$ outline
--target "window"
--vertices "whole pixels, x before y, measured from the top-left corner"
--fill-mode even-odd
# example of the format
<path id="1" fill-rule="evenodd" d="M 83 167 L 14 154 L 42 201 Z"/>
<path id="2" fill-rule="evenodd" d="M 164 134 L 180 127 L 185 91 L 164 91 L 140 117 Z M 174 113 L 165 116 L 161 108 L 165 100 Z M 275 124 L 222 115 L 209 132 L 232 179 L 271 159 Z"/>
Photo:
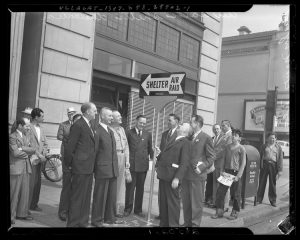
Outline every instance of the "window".
<path id="1" fill-rule="evenodd" d="M 182 36 L 180 52 L 180 60 L 184 63 L 188 65 L 192 65 L 193 66 L 198 67 L 199 49 L 199 41 L 195 40 L 192 38 L 184 34 Z"/>
<path id="2" fill-rule="evenodd" d="M 156 31 L 157 21 L 146 15 L 142 13 L 132 12 L 130 17 L 129 24 L 129 28 L 128 41 L 132 43 L 134 46 L 142 48 L 148 50 L 154 51 L 154 47 L 156 35 Z"/>
<path id="3" fill-rule="evenodd" d="M 135 69 L 134 77 L 140 79 L 142 74 L 159 73 L 166 73 L 166 71 L 149 66 L 138 62 L 136 62 Z"/>
<path id="4" fill-rule="evenodd" d="M 157 53 L 164 57 L 169 58 L 174 60 L 178 60 L 178 54 L 179 36 L 179 32 L 176 30 L 162 23 L 161 22 L 158 33 L 157 46 Z"/>

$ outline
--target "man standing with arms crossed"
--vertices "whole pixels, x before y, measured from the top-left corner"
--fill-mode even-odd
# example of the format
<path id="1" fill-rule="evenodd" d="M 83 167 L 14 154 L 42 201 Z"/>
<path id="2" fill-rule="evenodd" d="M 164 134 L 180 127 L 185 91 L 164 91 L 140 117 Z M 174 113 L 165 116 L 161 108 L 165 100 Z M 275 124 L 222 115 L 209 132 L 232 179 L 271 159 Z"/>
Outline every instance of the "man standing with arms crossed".
<path id="1" fill-rule="evenodd" d="M 70 202 L 67 220 L 67 227 L 87 227 L 89 218 L 90 207 L 93 176 L 97 146 L 97 138 L 95 138 L 95 133 L 91 126 L 90 121 L 94 119 L 97 112 L 95 104 L 88 102 L 81 105 L 82 118 L 81 118 L 73 124 L 65 151 L 65 166 L 71 170 L 71 174 L 72 180 L 71 185 Z"/>
<path id="2" fill-rule="evenodd" d="M 72 124 L 72 120 L 73 116 L 76 112 L 74 108 L 70 106 L 67 110 L 68 120 L 61 123 L 60 124 L 58 129 L 57 138 L 58 140 L 62 141 L 61 146 L 61 151 L 62 171 L 63 171 L 62 188 L 60 198 L 58 213 L 58 217 L 63 221 L 66 221 L 67 213 L 69 206 L 69 201 L 71 185 L 71 174 L 69 169 L 65 166 L 64 157 L 64 150 L 69 138 L 70 128 Z"/>
<path id="3" fill-rule="evenodd" d="M 210 136 L 202 131 L 202 129 L 204 122 L 202 116 L 198 115 L 193 115 L 190 124 L 193 130 L 192 146 L 191 153 L 191 157 L 189 162 L 187 171 L 182 181 L 182 200 L 183 204 L 184 224 L 185 227 L 200 227 L 201 222 L 202 218 L 203 210 L 204 187 L 207 176 L 206 170 L 211 167 L 215 159 L 215 154 L 214 152 L 212 140 Z"/>

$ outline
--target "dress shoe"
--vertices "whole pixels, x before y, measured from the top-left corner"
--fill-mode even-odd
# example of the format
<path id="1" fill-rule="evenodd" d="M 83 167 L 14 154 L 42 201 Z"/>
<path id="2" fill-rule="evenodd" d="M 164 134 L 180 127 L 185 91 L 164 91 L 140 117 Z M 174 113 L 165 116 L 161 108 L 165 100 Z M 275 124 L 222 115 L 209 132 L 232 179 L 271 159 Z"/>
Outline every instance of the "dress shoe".
<path id="1" fill-rule="evenodd" d="M 126 217 L 130 215 L 130 212 L 126 211 L 125 212 L 124 210 L 123 217 Z"/>
<path id="2" fill-rule="evenodd" d="M 222 218 L 224 213 L 224 210 L 222 209 L 217 208 L 216 211 L 216 213 L 212 216 L 210 217 L 213 219 Z"/>
<path id="3" fill-rule="evenodd" d="M 37 206 L 34 208 L 29 210 L 36 211 L 42 212 L 41 211 L 43 210 Z"/>
<path id="4" fill-rule="evenodd" d="M 155 217 L 156 220 L 160 220 L 160 215 L 156 216 Z"/>
<path id="5" fill-rule="evenodd" d="M 103 227 L 103 223 L 99 222 L 101 223 L 91 223 L 92 226 L 97 227 Z"/>
<path id="6" fill-rule="evenodd" d="M 57 216 L 60 217 L 58 218 L 62 221 L 66 221 L 66 215 L 62 214 Z"/>
<path id="7" fill-rule="evenodd" d="M 229 220 L 234 220 L 238 218 L 238 212 L 234 210 L 233 209 L 229 217 L 226 218 Z"/>
<path id="8" fill-rule="evenodd" d="M 123 214 L 116 214 L 115 216 L 118 218 L 123 218 Z"/>
<path id="9" fill-rule="evenodd" d="M 269 203 L 272 205 L 270 206 L 277 207 L 276 203 L 274 202 Z"/>
<path id="10" fill-rule="evenodd" d="M 141 211 L 140 213 L 134 213 L 135 215 L 141 217 L 141 218 L 145 218 L 145 213 L 144 215 Z"/>
<path id="11" fill-rule="evenodd" d="M 27 217 L 16 217 L 16 219 L 21 220 L 32 220 L 34 219 L 30 216 L 25 216 Z"/>

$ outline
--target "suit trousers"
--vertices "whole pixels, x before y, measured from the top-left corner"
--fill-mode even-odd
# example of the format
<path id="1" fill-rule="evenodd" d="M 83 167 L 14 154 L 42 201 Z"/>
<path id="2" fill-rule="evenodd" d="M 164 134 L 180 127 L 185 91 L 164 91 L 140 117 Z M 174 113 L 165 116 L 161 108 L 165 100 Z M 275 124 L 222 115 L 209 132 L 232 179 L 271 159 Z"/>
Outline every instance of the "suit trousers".
<path id="1" fill-rule="evenodd" d="M 66 214 L 66 216 L 69 208 L 71 189 L 71 172 L 69 171 L 63 171 L 62 182 L 62 188 L 60 198 L 58 213 L 59 216 Z"/>
<path id="2" fill-rule="evenodd" d="M 240 211 L 241 193 L 242 180 L 240 179 L 236 182 L 234 181 L 230 187 L 230 196 L 232 197 L 233 203 L 233 207 L 232 209 L 238 212 Z M 218 189 L 217 188 L 216 201 L 216 208 L 223 209 L 224 211 L 224 202 L 225 196 L 229 188 L 229 187 L 220 183 Z M 231 174 L 235 176 L 238 174 L 238 171 L 231 170 L 227 170 L 226 168 L 225 172 Z"/>
<path id="3" fill-rule="evenodd" d="M 72 174 L 71 177 L 72 179 L 71 184 L 70 199 L 68 215 L 67 220 L 67 227 L 87 227 L 88 225 L 90 209 L 91 197 L 93 178 L 93 174 Z"/>
<path id="4" fill-rule="evenodd" d="M 171 182 L 162 180 L 159 180 L 159 194 L 160 210 L 159 208 L 160 216 L 160 227 L 179 227 L 180 209 L 180 205 L 179 188 L 173 189 L 171 185 Z"/>
<path id="5" fill-rule="evenodd" d="M 213 172 L 212 172 L 208 174 L 207 173 L 207 178 L 205 188 L 205 202 L 208 202 L 214 200 L 212 199 L 213 197 Z"/>
<path id="6" fill-rule="evenodd" d="M 38 205 L 40 195 L 41 183 L 41 168 L 42 164 L 40 163 L 36 164 L 38 165 L 32 165 L 32 173 L 30 179 L 29 198 L 29 208 L 32 209 L 36 208 Z"/>
<path id="7" fill-rule="evenodd" d="M 203 211 L 204 189 L 205 181 L 197 179 L 198 180 L 189 180 L 183 179 L 182 182 L 182 188 L 181 195 L 183 206 L 184 222 L 184 226 L 189 227 L 200 227 Z"/>
<path id="8" fill-rule="evenodd" d="M 115 177 L 113 178 L 102 179 L 96 178 L 95 181 L 93 197 L 92 211 L 91 220 L 92 224 L 97 224 L 110 221 L 115 221 L 116 219 L 115 215 L 116 211 L 116 206 L 117 184 L 117 178 Z"/>
<path id="9" fill-rule="evenodd" d="M 29 173 L 27 173 L 23 172 L 22 174 L 18 175 L 10 175 L 10 198 L 11 216 L 11 220 L 13 220 L 17 217 L 24 217 L 28 216 L 29 200 L 29 185 L 30 177 Z"/>
<path id="10" fill-rule="evenodd" d="M 143 198 L 144 190 L 144 185 L 147 173 L 148 172 L 138 172 L 130 171 L 132 178 L 132 182 L 126 184 L 125 203 L 125 207 L 124 211 L 131 213 L 131 212 L 133 208 L 133 200 L 134 202 L 134 213 L 141 213 L 142 211 Z"/>
<path id="11" fill-rule="evenodd" d="M 118 161 L 119 175 L 117 179 L 117 204 L 116 213 L 120 214 L 120 207 L 125 205 L 125 154 L 120 152 L 117 152 Z"/>
<path id="12" fill-rule="evenodd" d="M 263 167 L 260 172 L 259 185 L 257 195 L 257 201 L 260 202 L 263 200 L 266 186 L 267 179 L 269 176 L 269 185 L 268 196 L 270 203 L 276 203 L 276 197 L 277 199 L 276 190 L 276 176 L 278 172 L 276 166 L 276 162 L 274 162 L 263 160 Z"/>

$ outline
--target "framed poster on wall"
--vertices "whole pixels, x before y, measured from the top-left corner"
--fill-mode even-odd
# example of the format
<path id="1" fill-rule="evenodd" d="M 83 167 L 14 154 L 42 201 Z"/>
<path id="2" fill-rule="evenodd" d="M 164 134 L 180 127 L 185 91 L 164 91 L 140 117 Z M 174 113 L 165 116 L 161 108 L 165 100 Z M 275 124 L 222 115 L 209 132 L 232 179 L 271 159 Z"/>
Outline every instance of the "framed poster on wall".
<path id="1" fill-rule="evenodd" d="M 256 131 L 260 132 L 264 131 L 265 117 L 265 111 L 266 101 L 267 100 L 264 99 L 260 100 L 245 100 L 244 103 L 244 130 L 247 131 Z M 275 126 L 275 132 L 289 132 L 289 100 L 282 100 L 278 99 L 277 102 L 276 114 L 277 118 L 277 126 Z"/>

